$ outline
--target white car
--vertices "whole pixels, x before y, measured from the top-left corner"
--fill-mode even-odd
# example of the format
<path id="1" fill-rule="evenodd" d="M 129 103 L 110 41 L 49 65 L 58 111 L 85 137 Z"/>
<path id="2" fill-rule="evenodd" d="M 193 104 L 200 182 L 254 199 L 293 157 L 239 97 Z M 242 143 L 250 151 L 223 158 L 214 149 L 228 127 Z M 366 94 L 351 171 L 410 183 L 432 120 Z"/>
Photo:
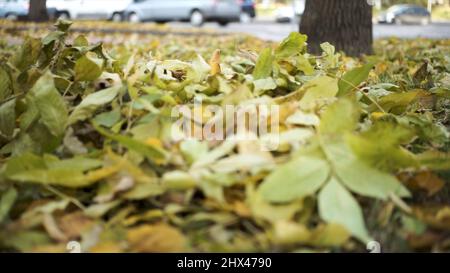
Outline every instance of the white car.
<path id="1" fill-rule="evenodd" d="M 54 8 L 57 10 L 57 14 L 59 18 L 64 19 L 105 19 L 115 21 L 122 21 L 123 17 L 123 12 L 127 6 L 131 4 L 134 0 L 47 0 L 47 7 Z"/>
<path id="2" fill-rule="evenodd" d="M 300 19 L 303 14 L 305 7 L 305 0 L 294 0 L 291 5 L 289 5 L 282 7 L 278 8 L 276 12 L 275 17 L 276 22 L 283 23 L 293 22 L 298 23 Z"/>

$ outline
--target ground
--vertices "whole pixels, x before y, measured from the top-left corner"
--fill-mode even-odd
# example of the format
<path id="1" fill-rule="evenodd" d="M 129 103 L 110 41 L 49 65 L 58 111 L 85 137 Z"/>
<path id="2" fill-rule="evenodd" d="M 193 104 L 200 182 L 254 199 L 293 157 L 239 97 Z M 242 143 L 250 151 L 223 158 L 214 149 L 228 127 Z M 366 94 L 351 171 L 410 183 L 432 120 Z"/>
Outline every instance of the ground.
<path id="1" fill-rule="evenodd" d="M 378 243 L 384 252 L 441 252 L 450 250 L 450 144 L 449 123 L 450 103 L 450 39 L 378 39 L 374 44 L 376 55 L 350 59 L 327 42 L 322 45 L 323 53 L 317 56 L 308 53 L 306 36 L 285 30 L 288 25 L 252 24 L 238 28 L 278 29 L 287 33 L 274 42 L 276 30 L 265 40 L 246 34 L 230 33 L 236 26 L 225 29 L 193 29 L 177 24 L 167 26 L 82 22 L 71 23 L 63 21 L 56 25 L 1 22 L 0 63 L 0 251 L 47 252 L 85 251 L 92 252 L 363 252 Z M 255 107 L 253 113 L 263 113 L 264 107 L 274 106 L 277 110 L 261 117 L 270 131 L 256 132 L 244 125 L 245 138 L 229 137 L 221 140 L 218 127 L 234 133 L 235 123 L 208 128 L 209 122 L 220 118 L 216 111 L 228 107 Z M 171 115 L 181 107 L 195 115 L 185 120 L 186 129 L 206 129 L 193 138 L 186 138 L 187 132 L 173 127 L 177 120 Z"/>

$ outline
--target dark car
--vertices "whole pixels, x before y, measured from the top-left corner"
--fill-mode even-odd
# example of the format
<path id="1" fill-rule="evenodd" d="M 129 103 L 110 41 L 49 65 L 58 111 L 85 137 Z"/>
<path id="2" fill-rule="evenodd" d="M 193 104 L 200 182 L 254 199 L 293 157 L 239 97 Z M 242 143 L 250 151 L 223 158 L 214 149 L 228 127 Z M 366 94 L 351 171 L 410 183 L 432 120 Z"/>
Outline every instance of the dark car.
<path id="1" fill-rule="evenodd" d="M 397 24 L 420 24 L 425 25 L 431 22 L 431 15 L 429 11 L 425 8 L 420 6 L 414 5 L 410 5 L 404 4 L 406 5 L 396 5 L 391 7 L 385 12 L 380 14 L 378 18 L 378 23 Z"/>
<path id="2" fill-rule="evenodd" d="M 247 23 L 249 22 L 256 17 L 256 15 L 255 2 L 252 0 L 239 0 L 241 3 L 241 10 L 240 21 L 243 23 Z"/>

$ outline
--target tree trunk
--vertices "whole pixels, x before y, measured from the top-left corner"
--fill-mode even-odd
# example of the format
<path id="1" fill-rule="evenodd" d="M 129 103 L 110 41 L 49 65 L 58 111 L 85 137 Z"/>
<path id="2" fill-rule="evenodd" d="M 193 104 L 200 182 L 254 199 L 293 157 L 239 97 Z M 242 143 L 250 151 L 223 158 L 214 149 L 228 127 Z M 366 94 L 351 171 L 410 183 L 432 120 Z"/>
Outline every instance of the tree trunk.
<path id="1" fill-rule="evenodd" d="M 351 56 L 358 56 L 362 54 L 372 54 L 373 31 L 372 33 L 372 8 L 366 0 L 306 0 L 305 10 L 300 25 L 300 32 L 307 35 L 310 52 L 318 54 L 321 50 L 319 45 L 324 42 L 328 42 L 334 45 L 338 51 L 342 51 Z"/>
<path id="2" fill-rule="evenodd" d="M 46 4 L 46 0 L 30 0 L 30 3 L 28 15 L 28 20 L 36 22 L 40 22 L 49 20 L 49 17 L 47 11 Z"/>

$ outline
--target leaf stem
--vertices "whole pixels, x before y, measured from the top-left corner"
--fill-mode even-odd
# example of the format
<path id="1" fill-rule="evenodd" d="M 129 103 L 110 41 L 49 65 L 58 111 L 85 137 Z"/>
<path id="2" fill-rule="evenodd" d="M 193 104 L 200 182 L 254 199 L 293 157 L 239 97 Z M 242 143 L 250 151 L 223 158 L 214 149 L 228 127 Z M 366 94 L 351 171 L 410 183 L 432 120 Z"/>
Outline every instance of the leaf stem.
<path id="1" fill-rule="evenodd" d="M 45 185 L 45 188 L 54 194 L 63 199 L 67 199 L 68 200 L 72 203 L 79 208 L 84 211 L 86 208 L 83 204 L 76 199 L 72 197 L 67 195 L 60 191 L 49 185 Z"/>

